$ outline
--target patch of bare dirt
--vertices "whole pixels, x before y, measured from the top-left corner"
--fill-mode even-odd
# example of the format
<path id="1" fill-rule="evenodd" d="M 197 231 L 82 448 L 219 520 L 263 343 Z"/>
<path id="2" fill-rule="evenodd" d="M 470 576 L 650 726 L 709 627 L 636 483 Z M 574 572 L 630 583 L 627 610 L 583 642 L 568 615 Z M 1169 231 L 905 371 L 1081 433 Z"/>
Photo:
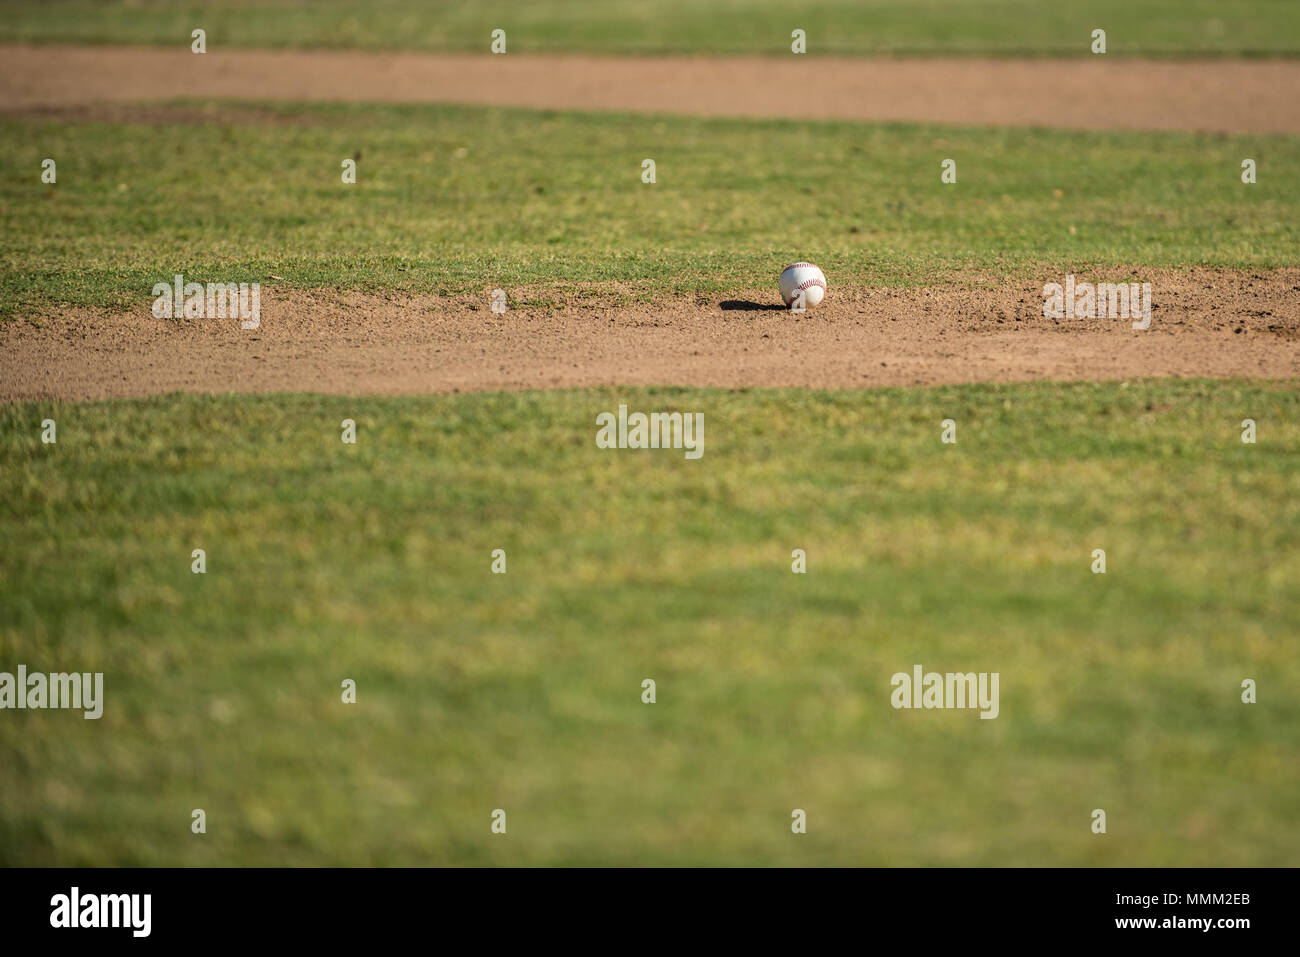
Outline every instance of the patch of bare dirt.
<path id="1" fill-rule="evenodd" d="M 490 312 L 488 295 L 451 299 L 263 289 L 260 329 L 242 331 L 235 319 L 155 320 L 147 300 L 131 315 L 108 315 L 78 308 L 34 323 L 15 321 L 0 326 L 0 400 L 89 399 L 169 393 L 309 391 L 342 394 L 391 394 L 649 384 L 702 386 L 851 388 L 1036 380 L 1111 380 L 1143 376 L 1300 378 L 1300 268 L 1255 273 L 1221 269 L 1178 271 L 1125 268 L 1079 279 L 1119 282 L 1137 276 L 1153 284 L 1151 328 L 1137 332 L 1126 319 L 1043 319 L 1041 282 L 990 288 L 977 280 L 927 288 L 836 289 L 818 310 L 798 316 L 780 306 L 774 290 L 751 290 L 724 297 L 696 297 L 653 304 L 609 305 L 609 297 L 572 294 L 553 308 L 512 307 L 504 315 Z M 516 290 L 514 300 L 555 296 L 554 291 Z"/>
<path id="2" fill-rule="evenodd" d="M 682 115 L 771 117 L 1037 126 L 1083 129 L 1127 129 L 1294 133 L 1300 131 L 1300 62 L 1279 60 L 1145 61 L 1103 57 L 1054 61 L 963 58 L 869 59 L 812 56 L 685 58 L 441 54 L 240 50 L 193 55 L 188 49 L 0 45 L 0 108 L 13 109 L 189 97 L 311 101 L 468 103 L 540 108 L 645 111 Z"/>

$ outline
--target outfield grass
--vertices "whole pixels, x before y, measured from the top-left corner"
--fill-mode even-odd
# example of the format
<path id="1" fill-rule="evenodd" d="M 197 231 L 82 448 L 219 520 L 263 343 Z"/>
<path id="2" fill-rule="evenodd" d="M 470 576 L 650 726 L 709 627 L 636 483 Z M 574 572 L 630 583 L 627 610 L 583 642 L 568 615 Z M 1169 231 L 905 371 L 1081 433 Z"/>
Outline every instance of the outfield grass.
<path id="1" fill-rule="evenodd" d="M 619 283 L 644 296 L 766 287 L 789 260 L 811 258 L 844 285 L 937 282 L 971 269 L 1035 278 L 1112 265 L 1277 267 L 1300 259 L 1300 137 L 1050 131 L 577 114 L 458 106 L 208 106 L 174 107 L 175 122 L 118 124 L 10 117 L 0 121 L 0 311 L 41 313 L 61 304 L 143 308 L 154 283 L 180 272 L 196 281 L 258 281 L 293 286 L 456 294 L 529 285 Z M 1246 187 L 1239 179 L 1242 158 L 1257 159 L 1260 182 Z M 359 155 L 356 185 L 341 183 L 341 161 Z M 58 184 L 40 183 L 41 161 L 57 160 Z M 957 160 L 957 185 L 939 181 L 944 158 Z M 641 182 L 644 158 L 656 160 L 656 184 Z"/>
<path id="2" fill-rule="evenodd" d="M 510 52 L 679 53 L 789 53 L 792 29 L 805 29 L 810 54 L 984 54 L 1029 56 L 1088 56 L 1094 28 L 1108 30 L 1108 55 L 1225 55 L 1294 56 L 1300 53 L 1300 6 L 1289 0 L 1086 0 L 1066 4 L 1031 0 L 811 0 L 795 5 L 779 0 L 460 0 L 349 0 L 198 2 L 191 0 L 113 0 L 9 0 L 0 19 L 0 41 L 64 41 L 188 46 L 192 29 L 205 28 L 211 49 L 238 47 L 308 47 L 488 52 L 491 30 L 505 29 Z"/>
<path id="3" fill-rule="evenodd" d="M 1295 383 L 1163 382 L 1044 384 L 841 393 L 639 389 L 408 398 L 175 396 L 120 403 L 0 405 L 0 669 L 104 671 L 107 705 L 99 722 L 61 711 L 0 714 L 0 864 L 893 864 L 1293 865 L 1300 851 L 1294 772 L 1300 761 L 1300 396 Z M 597 450 L 594 419 L 617 406 L 704 412 L 705 454 Z M 918 663 L 929 669 L 1000 673 L 1001 715 L 891 709 L 889 677 Z M 808 811 L 809 834 L 790 835 L 791 809 Z M 489 834 L 492 809 L 508 811 L 507 836 Z M 1257 419 L 1259 444 L 1241 444 L 1239 422 Z M 941 419 L 958 422 L 958 444 L 939 443 Z M 489 574 L 492 549 L 506 549 L 508 574 Z M 807 549 L 808 574 L 791 574 L 791 549 Z M 57 445 L 37 439 L 44 417 L 58 421 Z M 190 834 L 191 809 L 207 811 L 208 834 Z M 358 422 L 356 446 L 339 442 L 341 419 Z M 1108 811 L 1108 834 L 1089 832 L 1092 809 Z M 1108 574 L 1090 573 L 1092 549 L 1107 549 Z M 1259 704 L 1239 701 L 1245 677 L 1258 681 Z M 191 574 L 191 550 L 207 549 L 207 574 Z M 658 703 L 640 703 L 642 679 L 658 681 Z M 340 703 L 342 679 L 357 680 L 358 703 Z"/>

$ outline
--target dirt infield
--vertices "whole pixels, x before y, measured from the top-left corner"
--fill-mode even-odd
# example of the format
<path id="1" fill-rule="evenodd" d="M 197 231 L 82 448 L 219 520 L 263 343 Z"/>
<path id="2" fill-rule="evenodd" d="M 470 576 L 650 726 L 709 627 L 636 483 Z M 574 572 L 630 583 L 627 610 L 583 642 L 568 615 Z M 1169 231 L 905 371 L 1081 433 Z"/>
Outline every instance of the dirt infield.
<path id="1" fill-rule="evenodd" d="M 799 318 L 779 306 L 773 290 L 751 291 L 731 297 L 614 307 L 577 295 L 556 309 L 514 309 L 494 315 L 486 299 L 401 298 L 263 290 L 260 329 L 241 331 L 237 320 L 158 320 L 143 302 L 137 314 L 110 316 L 80 310 L 35 324 L 16 321 L 0 327 L 0 400 L 106 398 L 168 393 L 309 391 L 342 394 L 392 394 L 617 385 L 869 387 L 988 381 L 1115 379 L 1143 376 L 1300 377 L 1300 268 L 1257 274 L 1209 268 L 1185 273 L 1137 269 L 1153 286 L 1152 324 L 1142 332 L 1123 319 L 1043 319 L 1041 285 L 992 290 L 973 280 L 962 288 L 836 290 L 822 307 Z"/>
<path id="2" fill-rule="evenodd" d="M 0 323 L 0 400 L 89 399 L 170 393 L 311 391 L 347 394 L 386 394 L 615 385 L 866 387 L 1041 379 L 1116 379 L 1140 376 L 1300 377 L 1300 268 L 1257 274 L 1221 269 L 1182 272 L 1136 267 L 1086 279 L 1151 281 L 1155 310 L 1150 330 L 1133 331 L 1128 320 L 1043 319 L 1041 283 L 999 287 L 978 277 L 925 289 L 835 289 L 823 308 L 799 318 L 779 307 L 773 290 L 737 291 L 733 296 L 614 306 L 619 290 L 604 286 L 591 298 L 575 295 L 553 309 L 513 308 L 503 316 L 490 313 L 486 296 L 455 300 L 263 288 L 261 328 L 241 331 L 237 320 L 158 320 L 146 302 L 127 316 L 75 309 L 34 322 Z M 150 123 L 149 101 L 178 97 L 327 101 L 446 102 L 718 115 L 895 120 L 1090 128 L 1300 132 L 1300 62 L 1143 62 L 1098 58 L 1081 61 L 624 58 L 491 56 L 244 51 L 194 55 L 185 50 L 85 47 L 0 47 L 0 111 Z M 178 107 L 166 107 L 154 119 L 169 123 Z M 516 302 L 530 299 L 528 290 L 510 290 Z"/>
<path id="3" fill-rule="evenodd" d="M 771 117 L 1037 126 L 1083 129 L 1126 129 L 1300 133 L 1300 61 L 1135 61 L 1100 56 L 1084 60 L 870 59 L 792 56 L 780 58 L 608 58 L 577 56 L 379 54 L 354 52 L 213 51 L 201 56 L 179 49 L 0 45 L 0 111 L 186 97 L 319 101 L 440 102 L 548 108 L 662 112 L 677 115 Z"/>

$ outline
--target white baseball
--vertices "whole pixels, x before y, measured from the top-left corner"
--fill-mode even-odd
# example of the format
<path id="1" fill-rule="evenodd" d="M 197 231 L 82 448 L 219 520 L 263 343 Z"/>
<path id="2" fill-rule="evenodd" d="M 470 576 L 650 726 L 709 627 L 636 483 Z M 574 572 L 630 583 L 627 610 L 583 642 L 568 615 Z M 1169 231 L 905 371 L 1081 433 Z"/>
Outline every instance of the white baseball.
<path id="1" fill-rule="evenodd" d="M 780 293 L 785 304 L 789 306 L 793 304 L 800 291 L 804 291 L 804 305 L 808 308 L 816 307 L 825 297 L 827 290 L 826 279 L 821 269 L 812 263 L 800 262 L 789 266 L 780 274 L 779 285 Z"/>

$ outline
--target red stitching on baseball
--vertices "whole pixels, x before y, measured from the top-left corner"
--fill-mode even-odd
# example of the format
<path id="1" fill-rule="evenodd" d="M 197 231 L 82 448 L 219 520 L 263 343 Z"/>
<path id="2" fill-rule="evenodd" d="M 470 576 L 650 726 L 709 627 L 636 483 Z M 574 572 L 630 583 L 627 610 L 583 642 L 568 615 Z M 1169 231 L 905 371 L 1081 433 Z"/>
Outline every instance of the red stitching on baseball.
<path id="1" fill-rule="evenodd" d="M 824 295 L 827 290 L 825 283 L 821 279 L 812 278 L 800 284 L 795 287 L 796 291 L 803 291 L 812 286 L 818 286 L 823 289 Z M 787 301 L 787 305 L 793 304 L 798 296 L 793 296 Z"/>

